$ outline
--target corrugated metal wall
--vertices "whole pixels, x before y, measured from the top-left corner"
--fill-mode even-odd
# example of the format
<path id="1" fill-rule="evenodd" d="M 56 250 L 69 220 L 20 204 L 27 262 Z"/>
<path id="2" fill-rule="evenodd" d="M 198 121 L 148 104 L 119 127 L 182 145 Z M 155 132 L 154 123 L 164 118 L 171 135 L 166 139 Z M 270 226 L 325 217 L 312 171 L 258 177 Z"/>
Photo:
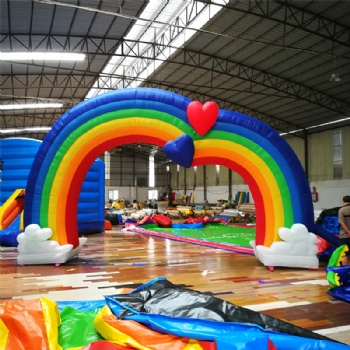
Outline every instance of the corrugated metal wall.
<path id="1" fill-rule="evenodd" d="M 287 142 L 291 147 L 298 157 L 305 171 L 305 143 L 304 139 L 297 137 L 291 137 L 285 140 L 287 141 Z"/>
<path id="2" fill-rule="evenodd" d="M 326 131 L 314 134 L 308 135 L 308 175 L 309 181 L 322 181 L 335 180 L 333 170 L 333 153 L 334 149 L 333 142 L 334 131 L 341 130 L 342 134 L 342 144 L 343 166 L 343 174 L 342 179 L 350 179 L 350 132 L 350 127 L 344 127 L 344 128 Z M 305 170 L 305 142 L 302 138 L 293 137 L 286 140 L 297 155 Z"/>
<path id="3" fill-rule="evenodd" d="M 308 140 L 309 179 L 309 181 L 316 181 L 333 180 L 333 131 L 331 130 L 315 134 L 309 135 Z"/>
<path id="4" fill-rule="evenodd" d="M 343 179 L 350 179 L 350 126 L 348 127 L 342 128 L 343 152 Z"/>

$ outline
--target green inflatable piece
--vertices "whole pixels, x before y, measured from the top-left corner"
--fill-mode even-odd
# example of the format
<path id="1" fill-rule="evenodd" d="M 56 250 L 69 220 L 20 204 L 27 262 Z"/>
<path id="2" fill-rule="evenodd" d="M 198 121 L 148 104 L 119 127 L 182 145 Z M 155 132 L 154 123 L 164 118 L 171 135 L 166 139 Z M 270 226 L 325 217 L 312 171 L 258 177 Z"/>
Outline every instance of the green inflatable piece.
<path id="1" fill-rule="evenodd" d="M 340 262 L 342 259 L 343 255 L 345 255 L 344 248 L 345 250 L 347 246 L 346 245 L 342 245 L 336 249 L 332 254 L 328 264 L 328 266 L 335 267 L 340 266 Z"/>
<path id="2" fill-rule="evenodd" d="M 341 285 L 339 283 L 339 279 L 338 274 L 333 271 L 328 271 L 326 275 L 327 281 L 333 286 L 337 286 Z"/>
<path id="3" fill-rule="evenodd" d="M 58 342 L 63 350 L 74 347 L 85 346 L 95 341 L 104 339 L 96 330 L 93 324 L 93 322 L 96 316 L 102 309 L 96 309 L 91 311 L 87 311 L 77 310 L 70 307 L 65 307 L 60 314 L 61 320 L 61 324 L 58 331 Z"/>

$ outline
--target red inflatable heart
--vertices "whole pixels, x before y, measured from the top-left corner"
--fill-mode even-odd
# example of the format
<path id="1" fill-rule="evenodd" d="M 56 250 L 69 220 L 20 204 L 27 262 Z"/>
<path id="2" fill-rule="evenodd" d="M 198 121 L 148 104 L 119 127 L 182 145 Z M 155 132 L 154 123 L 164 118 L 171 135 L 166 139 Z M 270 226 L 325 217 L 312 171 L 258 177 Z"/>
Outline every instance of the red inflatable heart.
<path id="1" fill-rule="evenodd" d="M 200 136 L 204 136 L 211 128 L 215 123 L 217 119 L 219 110 L 218 105 L 214 102 L 207 102 L 203 105 L 198 101 L 192 101 L 187 108 L 187 115 L 190 123 L 194 129 Z"/>

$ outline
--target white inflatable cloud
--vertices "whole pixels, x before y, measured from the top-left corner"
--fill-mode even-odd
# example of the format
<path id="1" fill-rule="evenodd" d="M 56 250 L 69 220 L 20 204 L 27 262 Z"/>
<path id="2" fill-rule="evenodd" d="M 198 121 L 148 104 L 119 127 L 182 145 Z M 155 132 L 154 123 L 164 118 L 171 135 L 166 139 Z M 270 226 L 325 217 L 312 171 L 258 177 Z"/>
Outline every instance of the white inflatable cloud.
<path id="1" fill-rule="evenodd" d="M 254 249 L 255 256 L 266 266 L 270 267 L 278 266 L 304 268 L 318 268 L 319 264 L 317 256 L 318 249 L 317 244 L 317 238 L 315 234 L 308 232 L 307 228 L 302 224 L 294 224 L 290 229 L 286 228 L 280 228 L 278 231 L 278 235 L 284 241 L 275 242 L 269 247 L 260 245 L 256 246 L 254 241 L 250 242 L 250 243 Z"/>
<path id="2" fill-rule="evenodd" d="M 17 248 L 19 253 L 17 260 L 19 265 L 36 264 L 48 264 L 52 263 L 57 264 L 63 263 L 75 256 L 81 251 L 83 245 L 86 241 L 86 238 L 79 238 L 80 243 L 78 247 L 74 249 L 72 244 L 60 245 L 57 241 L 49 240 L 52 235 L 52 230 L 49 228 L 45 228 L 41 229 L 39 225 L 35 224 L 31 224 L 26 227 L 24 232 L 23 232 L 16 237 L 19 244 Z"/>

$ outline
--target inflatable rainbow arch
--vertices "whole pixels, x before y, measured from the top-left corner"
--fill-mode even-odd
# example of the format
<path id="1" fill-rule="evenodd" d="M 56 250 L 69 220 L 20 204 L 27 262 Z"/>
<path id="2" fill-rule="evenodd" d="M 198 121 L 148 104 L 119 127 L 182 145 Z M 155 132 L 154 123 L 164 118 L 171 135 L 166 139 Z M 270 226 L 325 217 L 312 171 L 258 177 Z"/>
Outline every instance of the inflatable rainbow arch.
<path id="1" fill-rule="evenodd" d="M 254 199 L 256 211 L 256 245 L 270 246 L 273 242 L 279 240 L 278 230 L 281 226 L 289 228 L 295 223 L 302 223 L 308 228 L 312 228 L 314 223 L 313 207 L 310 187 L 303 169 L 296 155 L 284 139 L 272 128 L 253 118 L 232 111 L 220 110 L 214 124 L 206 134 L 201 137 L 192 127 L 187 115 L 187 107 L 193 101 L 169 91 L 147 88 L 118 90 L 101 95 L 79 104 L 64 114 L 55 124 L 40 147 L 29 176 L 26 192 L 24 226 L 34 223 L 43 228 L 50 227 L 53 231 L 52 239 L 62 244 L 70 243 L 76 248 L 79 244 L 77 221 L 78 198 L 85 175 L 95 159 L 105 151 L 123 144 L 138 143 L 147 143 L 162 147 L 185 134 L 192 139 L 194 148 L 191 166 L 214 164 L 226 166 L 239 174 L 248 185 Z"/>

